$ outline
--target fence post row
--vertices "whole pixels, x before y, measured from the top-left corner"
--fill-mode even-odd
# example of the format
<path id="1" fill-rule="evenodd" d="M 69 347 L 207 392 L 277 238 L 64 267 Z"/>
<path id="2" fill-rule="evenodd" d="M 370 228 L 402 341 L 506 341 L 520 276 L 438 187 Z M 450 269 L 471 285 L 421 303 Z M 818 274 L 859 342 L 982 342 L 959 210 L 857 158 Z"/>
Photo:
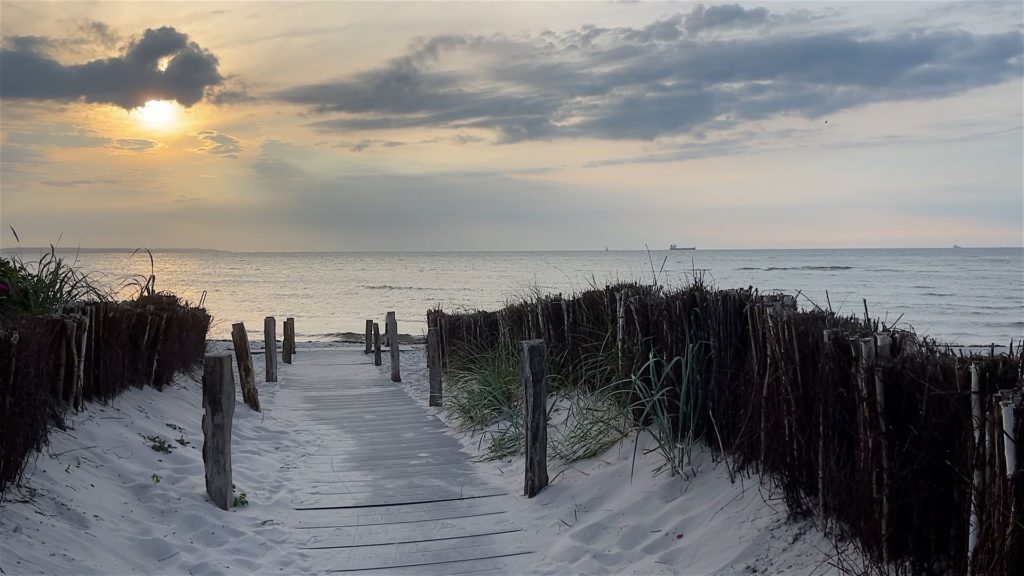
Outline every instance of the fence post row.
<path id="1" fill-rule="evenodd" d="M 253 409 L 257 411 L 261 411 L 255 380 L 250 348 L 244 323 L 234 323 L 232 327 L 232 338 L 239 375 L 239 382 L 244 402 Z"/>
<path id="2" fill-rule="evenodd" d="M 547 391 L 546 368 L 546 349 L 543 340 L 528 340 L 521 342 L 521 368 L 520 373 L 524 391 L 525 466 L 524 493 L 527 497 L 532 498 L 549 484 L 546 455 L 547 441 Z"/>
<path id="3" fill-rule="evenodd" d="M 401 382 L 400 369 L 400 354 L 398 338 L 397 323 L 396 317 L 394 311 L 388 311 L 386 319 L 386 326 L 389 336 L 390 352 L 391 374 L 391 380 L 394 382 Z"/>
<path id="4" fill-rule="evenodd" d="M 429 371 L 429 406 L 442 406 L 442 381 L 441 358 L 440 336 L 438 327 L 434 325 L 429 325 L 427 339 L 427 360 Z"/>
<path id="5" fill-rule="evenodd" d="M 379 324 L 373 321 L 372 326 L 372 331 L 374 354 L 374 366 L 382 366 L 381 337 Z"/>
<path id="6" fill-rule="evenodd" d="M 265 382 L 277 382 L 277 367 L 276 344 L 276 321 L 274 317 L 266 317 L 264 326 L 265 340 L 266 375 Z"/>
<path id="7" fill-rule="evenodd" d="M 231 433 L 235 400 L 235 392 L 230 355 L 226 353 L 206 355 L 204 359 L 204 371 L 202 384 L 204 413 L 202 421 L 202 429 L 204 434 L 203 453 L 206 489 L 212 501 L 221 509 L 228 510 L 233 502 L 231 455 Z"/>

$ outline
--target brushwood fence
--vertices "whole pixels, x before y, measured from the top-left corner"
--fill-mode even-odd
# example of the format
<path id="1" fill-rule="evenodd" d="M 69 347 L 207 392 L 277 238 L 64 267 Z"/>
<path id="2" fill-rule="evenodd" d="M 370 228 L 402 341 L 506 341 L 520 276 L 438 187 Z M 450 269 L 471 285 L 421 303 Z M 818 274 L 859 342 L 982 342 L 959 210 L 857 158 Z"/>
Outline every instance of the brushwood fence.
<path id="1" fill-rule="evenodd" d="M 459 361 L 460 355 L 512 351 L 520 340 L 543 338 L 548 345 L 549 369 L 563 385 L 594 388 L 615 380 L 628 387 L 631 375 L 653 357 L 686 359 L 670 368 L 680 373 L 658 380 L 670 388 L 696 376 L 702 405 L 696 431 L 705 444 L 728 454 L 740 469 L 759 470 L 777 484 L 792 514 L 812 514 L 833 533 L 848 537 L 870 557 L 876 569 L 915 573 L 1024 574 L 1024 478 L 1016 469 L 1022 443 L 1021 423 L 1021 349 L 995 354 L 968 354 L 918 339 L 913 333 L 892 329 L 866 317 L 843 316 L 821 309 L 798 311 L 792 296 L 762 295 L 752 289 L 714 290 L 701 286 L 671 291 L 656 286 L 621 284 L 568 297 L 552 296 L 510 304 L 498 311 L 451 313 L 438 309 L 428 312 L 428 325 L 439 328 L 444 365 Z M 977 368 L 977 394 L 972 396 L 972 366 Z M 680 391 L 669 389 L 666 397 L 678 404 Z M 973 399 L 980 400 L 978 414 L 971 413 Z M 595 355 L 617 362 L 594 362 Z"/>
<path id="2" fill-rule="evenodd" d="M 211 319 L 205 310 L 180 302 L 175 296 L 159 294 L 124 302 L 93 302 L 73 304 L 57 315 L 0 318 L 0 496 L 20 478 L 29 455 L 46 445 L 49 428 L 62 425 L 68 409 L 82 410 L 86 401 L 107 401 L 130 387 L 150 386 L 160 389 L 169 384 L 176 373 L 191 370 L 201 365 L 205 350 L 205 340 Z"/>

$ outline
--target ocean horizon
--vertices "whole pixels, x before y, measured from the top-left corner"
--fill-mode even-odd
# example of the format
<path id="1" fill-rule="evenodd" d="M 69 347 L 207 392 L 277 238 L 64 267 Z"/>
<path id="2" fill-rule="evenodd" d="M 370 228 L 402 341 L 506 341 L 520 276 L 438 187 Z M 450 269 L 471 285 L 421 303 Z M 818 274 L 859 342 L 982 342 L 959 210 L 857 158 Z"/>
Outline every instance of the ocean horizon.
<path id="1" fill-rule="evenodd" d="M 437 305 L 449 310 L 496 309 L 510 300 L 538 293 L 571 293 L 619 281 L 655 282 L 678 288 L 699 277 L 715 288 L 753 287 L 764 292 L 781 292 L 796 295 L 801 308 L 819 307 L 862 316 L 865 298 L 870 314 L 889 325 L 912 330 L 942 343 L 960 347 L 1003 346 L 1024 340 L 1024 248 L 887 248 L 638 250 L 323 252 L 237 252 L 202 249 L 153 250 L 153 269 L 145 252 L 111 249 L 74 250 L 77 267 L 111 290 L 137 275 L 156 275 L 156 289 L 170 291 L 195 304 L 201 300 L 214 317 L 210 339 L 227 339 L 233 322 L 243 321 L 254 338 L 259 336 L 264 316 L 296 317 L 297 338 L 308 341 L 334 341 L 346 333 L 362 334 L 366 318 L 380 320 L 388 310 L 396 310 L 402 334 L 423 335 L 426 311 Z M 21 256 L 29 260 L 41 248 L 21 248 Z"/>

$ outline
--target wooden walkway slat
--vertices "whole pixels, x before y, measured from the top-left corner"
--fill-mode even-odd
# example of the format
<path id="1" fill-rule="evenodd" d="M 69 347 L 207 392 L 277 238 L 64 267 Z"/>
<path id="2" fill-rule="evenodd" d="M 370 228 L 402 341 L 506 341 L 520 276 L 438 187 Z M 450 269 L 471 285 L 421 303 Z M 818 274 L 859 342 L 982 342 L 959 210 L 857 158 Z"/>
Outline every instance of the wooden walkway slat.
<path id="1" fill-rule="evenodd" d="M 310 557 L 316 571 L 327 573 L 443 575 L 525 573 L 536 545 L 533 535 L 523 531 L 509 513 L 517 499 L 479 474 L 457 439 L 447 434 L 447 426 L 404 392 L 402 383 L 392 383 L 387 366 L 375 367 L 361 350 L 304 350 L 296 363 L 282 368 L 280 404 L 272 408 L 290 411 L 301 430 L 316 433 L 317 444 L 285 467 L 301 471 L 301 485 L 291 490 L 292 513 L 284 520 L 306 536 L 293 542 L 296 551 Z"/>

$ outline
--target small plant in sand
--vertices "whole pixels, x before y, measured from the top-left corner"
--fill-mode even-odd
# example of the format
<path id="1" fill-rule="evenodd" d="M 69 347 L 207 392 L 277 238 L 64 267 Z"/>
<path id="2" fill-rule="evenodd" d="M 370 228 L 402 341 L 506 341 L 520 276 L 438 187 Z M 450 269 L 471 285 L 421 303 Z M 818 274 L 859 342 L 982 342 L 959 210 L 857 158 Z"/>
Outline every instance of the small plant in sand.
<path id="1" fill-rule="evenodd" d="M 147 441 L 150 448 L 155 451 L 167 454 L 171 453 L 173 450 L 173 446 L 165 439 L 157 435 L 143 435 L 143 438 Z"/>
<path id="2" fill-rule="evenodd" d="M 634 413 L 640 412 L 639 422 L 647 426 L 646 430 L 654 439 L 656 446 L 650 450 L 659 452 L 664 459 L 664 463 L 658 470 L 668 469 L 672 475 L 681 475 L 689 462 L 692 449 L 699 440 L 698 426 L 703 408 L 703 401 L 700 391 L 700 381 L 705 355 L 703 343 L 698 342 L 687 347 L 685 357 L 677 357 L 669 361 L 654 356 L 633 375 L 631 389 L 635 399 L 631 405 Z"/>
<path id="3" fill-rule="evenodd" d="M 234 496 L 233 503 L 233 507 L 240 507 L 245 506 L 249 504 L 246 492 L 242 492 Z M 233 493 L 236 487 L 233 482 L 232 487 Z"/>
<path id="4" fill-rule="evenodd" d="M 159 484 L 162 478 L 159 474 L 155 473 L 154 472 L 151 476 L 151 480 L 152 480 L 154 484 Z"/>

